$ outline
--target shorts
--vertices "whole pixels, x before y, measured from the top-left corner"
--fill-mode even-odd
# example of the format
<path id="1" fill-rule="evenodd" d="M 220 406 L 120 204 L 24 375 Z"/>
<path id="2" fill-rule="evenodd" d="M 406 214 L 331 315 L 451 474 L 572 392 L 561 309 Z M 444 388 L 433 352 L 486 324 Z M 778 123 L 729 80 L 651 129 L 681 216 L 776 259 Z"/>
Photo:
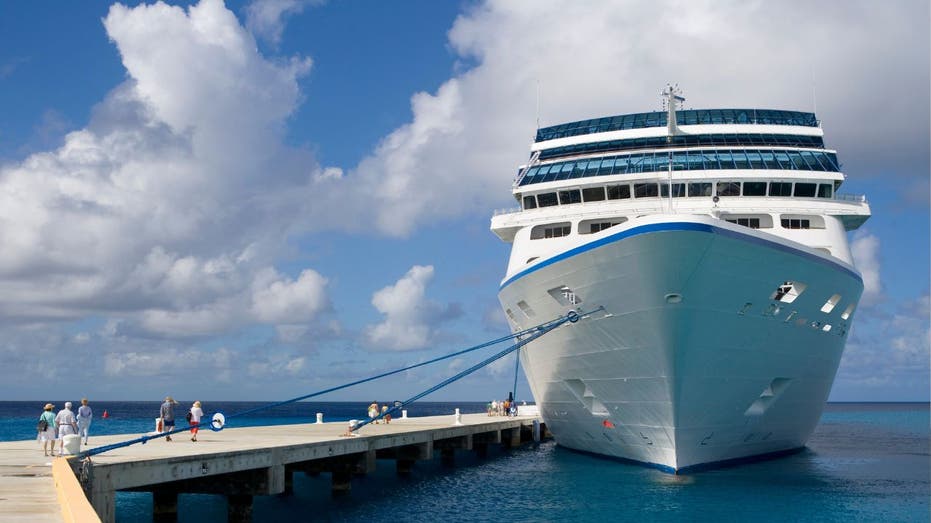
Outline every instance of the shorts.
<path id="1" fill-rule="evenodd" d="M 163 423 L 164 427 L 173 427 L 175 426 L 175 422 L 172 418 L 172 420 L 163 420 Z"/>

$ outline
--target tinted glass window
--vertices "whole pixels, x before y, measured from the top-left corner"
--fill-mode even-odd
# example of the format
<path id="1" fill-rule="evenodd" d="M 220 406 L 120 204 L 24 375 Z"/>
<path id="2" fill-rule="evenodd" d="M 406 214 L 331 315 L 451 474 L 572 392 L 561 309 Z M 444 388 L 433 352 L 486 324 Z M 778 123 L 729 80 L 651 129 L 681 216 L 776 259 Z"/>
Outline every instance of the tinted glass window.
<path id="1" fill-rule="evenodd" d="M 769 187 L 769 196 L 791 196 L 792 184 L 787 182 L 770 182 Z"/>
<path id="2" fill-rule="evenodd" d="M 672 195 L 674 197 L 685 197 L 685 183 L 671 183 Z M 666 183 L 660 184 L 661 196 L 664 197 L 669 197 L 670 189 L 670 184 Z"/>
<path id="3" fill-rule="evenodd" d="M 740 196 L 740 182 L 717 182 L 717 190 L 716 194 L 719 196 Z"/>
<path id="4" fill-rule="evenodd" d="M 743 196 L 765 196 L 766 194 L 767 182 L 743 182 Z"/>
<path id="5" fill-rule="evenodd" d="M 701 196 L 705 196 L 709 197 L 712 196 L 712 184 L 708 182 L 702 182 L 698 183 L 688 183 L 688 196 L 693 197 Z"/>
<path id="6" fill-rule="evenodd" d="M 795 183 L 795 189 L 794 196 L 799 197 L 814 197 L 816 192 L 816 184 L 812 183 Z"/>
<path id="7" fill-rule="evenodd" d="M 605 187 L 593 187 L 589 188 L 582 189 L 582 194 L 585 202 L 597 201 L 605 200 Z"/>
<path id="8" fill-rule="evenodd" d="M 537 199 L 539 207 L 545 207 L 554 206 L 558 205 L 557 194 L 555 193 L 545 193 L 537 195 Z"/>
<path id="9" fill-rule="evenodd" d="M 818 197 L 823 198 L 833 198 L 833 184 L 819 184 L 818 189 Z"/>
<path id="10" fill-rule="evenodd" d="M 536 200 L 534 196 L 524 196 L 523 199 L 523 205 L 524 209 L 532 209 L 537 207 Z"/>
<path id="11" fill-rule="evenodd" d="M 563 205 L 571 204 L 576 203 L 581 203 L 581 194 L 579 189 L 575 189 L 573 190 L 559 191 L 559 203 Z"/>
<path id="12" fill-rule="evenodd" d="M 625 184 L 626 185 L 620 185 L 608 186 L 607 189 L 608 199 L 614 200 L 615 199 L 627 199 L 631 197 L 630 186 Z"/>
<path id="13" fill-rule="evenodd" d="M 657 197 L 659 193 L 657 184 L 653 183 L 642 183 L 638 184 L 634 184 L 634 193 L 636 198 Z"/>

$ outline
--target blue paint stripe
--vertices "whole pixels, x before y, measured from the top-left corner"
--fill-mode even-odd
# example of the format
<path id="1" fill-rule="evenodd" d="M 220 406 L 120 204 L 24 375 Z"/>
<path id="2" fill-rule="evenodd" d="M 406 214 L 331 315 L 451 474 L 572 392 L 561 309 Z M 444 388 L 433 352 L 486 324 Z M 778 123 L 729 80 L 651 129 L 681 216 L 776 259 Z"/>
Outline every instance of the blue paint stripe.
<path id="1" fill-rule="evenodd" d="M 501 284 L 499 290 L 503 289 L 518 279 L 550 265 L 611 243 L 642 234 L 671 231 L 695 231 L 716 234 L 779 250 L 791 254 L 799 256 L 844 272 L 851 276 L 862 284 L 862 277 L 856 272 L 840 264 L 797 249 L 789 246 L 750 235 L 701 223 L 689 222 L 668 222 L 662 223 L 645 225 L 626 230 L 572 249 L 541 262 L 536 265 L 516 274 Z"/>

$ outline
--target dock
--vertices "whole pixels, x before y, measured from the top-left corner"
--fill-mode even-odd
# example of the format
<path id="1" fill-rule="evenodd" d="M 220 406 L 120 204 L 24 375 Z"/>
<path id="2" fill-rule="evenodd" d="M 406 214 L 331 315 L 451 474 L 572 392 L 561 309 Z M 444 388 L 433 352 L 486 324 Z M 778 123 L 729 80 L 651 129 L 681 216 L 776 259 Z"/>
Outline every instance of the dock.
<path id="1" fill-rule="evenodd" d="M 88 464 L 74 459 L 46 458 L 35 441 L 0 442 L 0 520 L 41 522 L 84 521 L 90 513 L 106 523 L 114 522 L 116 491 L 152 492 L 154 518 L 162 522 L 177 519 L 179 493 L 217 494 L 227 497 L 229 522 L 251 522 L 253 496 L 286 494 L 292 490 L 293 473 L 330 474 L 333 495 L 349 494 L 353 477 L 374 472 L 377 460 L 393 460 L 398 475 L 409 474 L 416 461 L 434 459 L 436 454 L 446 465 L 454 464 L 456 451 L 471 451 L 482 457 L 491 445 L 514 447 L 545 436 L 545 428 L 537 416 L 495 417 L 481 414 L 399 418 L 388 424 L 368 424 L 352 436 L 347 436 L 348 422 L 337 422 L 232 428 L 216 432 L 202 427 L 196 443 L 185 433 L 175 434 L 171 443 L 159 438 L 93 456 Z M 91 436 L 91 448 L 125 441 L 135 435 Z"/>

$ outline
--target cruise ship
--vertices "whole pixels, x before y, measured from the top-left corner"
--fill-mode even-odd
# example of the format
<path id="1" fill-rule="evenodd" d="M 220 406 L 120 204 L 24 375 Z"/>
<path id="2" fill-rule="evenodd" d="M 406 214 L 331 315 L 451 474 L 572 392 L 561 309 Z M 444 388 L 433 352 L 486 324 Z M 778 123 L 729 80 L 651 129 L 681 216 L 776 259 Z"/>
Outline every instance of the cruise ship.
<path id="1" fill-rule="evenodd" d="M 573 311 L 595 311 L 522 347 L 520 360 L 541 415 L 559 445 L 585 452 L 647 464 L 674 473 L 801 450 L 818 422 L 833 383 L 863 287 L 862 277 L 854 266 L 846 235 L 870 218 L 866 197 L 837 193 L 845 179 L 835 151 L 826 147 L 820 122 L 812 112 L 758 109 L 680 109 L 683 99 L 675 88 L 663 92 L 663 110 L 590 119 L 537 129 L 528 163 L 519 167 L 511 191 L 521 207 L 494 213 L 490 229 L 513 248 L 498 297 L 513 331 L 519 331 Z"/>

